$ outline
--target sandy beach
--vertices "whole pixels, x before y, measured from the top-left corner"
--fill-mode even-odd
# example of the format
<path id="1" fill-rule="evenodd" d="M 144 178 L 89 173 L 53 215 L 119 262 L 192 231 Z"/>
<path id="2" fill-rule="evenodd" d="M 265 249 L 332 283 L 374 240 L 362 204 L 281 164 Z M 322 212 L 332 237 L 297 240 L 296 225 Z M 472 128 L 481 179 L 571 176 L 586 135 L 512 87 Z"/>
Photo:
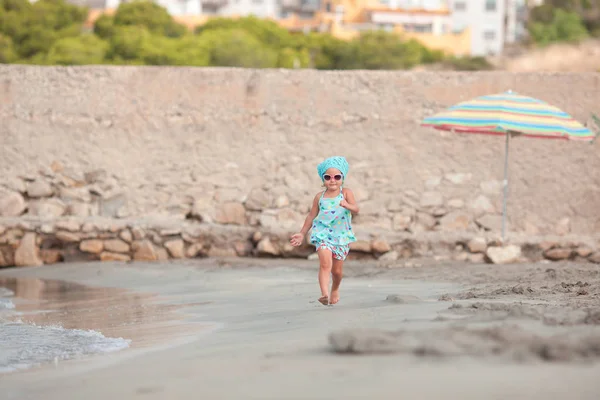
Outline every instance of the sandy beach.
<path id="1" fill-rule="evenodd" d="M 0 399 L 131 398 L 160 399 L 188 398 L 233 399 L 435 398 L 456 399 L 598 399 L 600 395 L 600 273 L 599 265 L 566 262 L 500 266 L 431 262 L 420 265 L 385 265 L 372 261 L 347 261 L 340 304 L 327 307 L 317 303 L 316 262 L 273 259 L 207 259 L 160 263 L 72 263 L 38 267 L 0 270 L 0 281 L 7 283 L 55 282 L 42 301 L 27 300 L 17 304 L 25 320 L 99 331 L 107 337 L 121 337 L 132 340 L 129 348 L 115 352 L 54 363 L 0 376 Z M 31 314 L 36 308 L 61 311 Z"/>

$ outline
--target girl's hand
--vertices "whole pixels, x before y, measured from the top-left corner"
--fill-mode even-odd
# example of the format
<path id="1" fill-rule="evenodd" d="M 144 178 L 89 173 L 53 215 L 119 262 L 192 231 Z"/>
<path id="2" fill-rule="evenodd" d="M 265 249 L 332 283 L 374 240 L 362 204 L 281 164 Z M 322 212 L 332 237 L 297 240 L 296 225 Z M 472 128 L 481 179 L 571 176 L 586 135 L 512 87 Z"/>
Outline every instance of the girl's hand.
<path id="1" fill-rule="evenodd" d="M 339 204 L 340 206 L 346 208 L 347 210 L 350 205 L 346 200 L 347 199 L 342 199 Z"/>
<path id="2" fill-rule="evenodd" d="M 292 234 L 290 241 L 291 245 L 296 247 L 302 245 L 302 244 L 304 240 L 304 235 L 301 233 L 297 233 L 293 235 Z"/>

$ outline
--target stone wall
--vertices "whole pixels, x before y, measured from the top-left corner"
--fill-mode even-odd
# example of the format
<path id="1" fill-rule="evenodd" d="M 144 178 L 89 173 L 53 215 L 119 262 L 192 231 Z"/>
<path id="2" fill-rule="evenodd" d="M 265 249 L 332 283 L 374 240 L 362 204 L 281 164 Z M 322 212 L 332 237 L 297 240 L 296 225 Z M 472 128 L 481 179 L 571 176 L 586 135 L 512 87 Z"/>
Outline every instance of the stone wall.
<path id="1" fill-rule="evenodd" d="M 360 241 L 353 247 L 353 256 L 370 255 L 390 260 L 422 256 L 450 257 L 477 261 L 494 258 L 488 254 L 500 232 L 504 147 L 504 141 L 497 137 L 445 134 L 419 126 L 420 119 L 459 101 L 510 89 L 548 101 L 588 124 L 590 112 L 600 112 L 600 74 L 511 74 L 500 72 L 461 73 L 443 72 L 294 71 L 190 68 L 112 67 L 30 67 L 11 65 L 0 67 L 0 265 L 29 264 L 15 261 L 22 245 L 30 245 L 35 262 L 69 260 L 79 257 L 133 259 L 141 257 L 138 250 L 151 248 L 155 259 L 215 255 L 309 256 L 311 248 L 290 249 L 285 238 L 300 228 L 313 197 L 321 188 L 315 165 L 329 155 L 345 155 L 351 164 L 347 186 L 355 191 L 362 210 L 353 222 Z M 600 145 L 547 140 L 515 139 L 511 142 L 508 214 L 509 240 L 523 249 L 512 260 L 528 257 L 596 259 L 600 229 Z M 474 242 L 484 240 L 484 250 L 471 251 Z"/>

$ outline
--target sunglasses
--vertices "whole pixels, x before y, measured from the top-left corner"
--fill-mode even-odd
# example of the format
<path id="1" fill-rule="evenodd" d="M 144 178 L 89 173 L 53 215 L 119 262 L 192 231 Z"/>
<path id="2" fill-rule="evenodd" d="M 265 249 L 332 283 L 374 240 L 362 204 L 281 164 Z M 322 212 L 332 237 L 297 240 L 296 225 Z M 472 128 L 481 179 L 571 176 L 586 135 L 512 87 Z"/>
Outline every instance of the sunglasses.
<path id="1" fill-rule="evenodd" d="M 342 179 L 342 175 L 341 174 L 337 174 L 333 176 L 333 177 L 327 174 L 326 174 L 324 175 L 323 176 L 324 180 L 327 181 L 331 180 L 332 178 L 337 181 L 340 181 Z"/>

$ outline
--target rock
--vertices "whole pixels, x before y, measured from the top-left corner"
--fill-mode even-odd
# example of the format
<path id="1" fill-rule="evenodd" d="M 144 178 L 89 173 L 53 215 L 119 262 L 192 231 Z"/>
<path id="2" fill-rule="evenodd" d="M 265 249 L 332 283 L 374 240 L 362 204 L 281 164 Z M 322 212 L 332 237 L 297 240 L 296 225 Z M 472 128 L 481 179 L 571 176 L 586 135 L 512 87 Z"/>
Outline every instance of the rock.
<path id="1" fill-rule="evenodd" d="M 349 247 L 351 251 L 354 251 L 366 253 L 370 253 L 371 251 L 371 244 L 369 241 L 361 240 L 357 240 L 357 241 L 350 243 Z"/>
<path id="2" fill-rule="evenodd" d="M 289 198 L 285 195 L 279 195 L 275 201 L 275 206 L 278 208 L 284 208 L 289 206 L 290 202 L 289 203 Z"/>
<path id="3" fill-rule="evenodd" d="M 237 255 L 241 257 L 245 257 L 251 255 L 254 248 L 251 242 L 250 242 L 246 240 L 242 241 L 236 241 L 233 246 L 235 250 Z M 289 243 L 285 243 L 288 244 L 289 246 Z"/>
<path id="4" fill-rule="evenodd" d="M 418 212 L 417 212 L 415 220 L 415 223 L 420 225 L 426 229 L 424 230 L 432 230 L 437 223 L 437 220 L 432 216 L 426 213 Z"/>
<path id="5" fill-rule="evenodd" d="M 173 239 L 165 242 L 164 245 L 171 257 L 179 259 L 180 258 L 184 258 L 185 254 L 185 245 L 183 240 L 181 239 Z"/>
<path id="6" fill-rule="evenodd" d="M 278 226 L 277 210 L 265 210 L 260 214 L 259 218 L 259 222 L 260 226 L 262 226 L 266 228 L 274 228 Z"/>
<path id="7" fill-rule="evenodd" d="M 476 223 L 484 229 L 490 231 L 497 232 L 501 232 L 502 228 L 502 216 L 498 215 L 494 215 L 486 214 L 476 220 Z"/>
<path id="8" fill-rule="evenodd" d="M 461 199 L 454 198 L 456 199 L 451 199 L 447 202 L 447 206 L 450 208 L 455 209 L 460 209 L 464 207 L 464 201 Z"/>
<path id="9" fill-rule="evenodd" d="M 490 181 L 485 181 L 480 183 L 480 187 L 482 191 L 484 194 L 494 196 L 499 194 L 502 193 L 503 189 L 503 183 L 502 181 L 494 180 L 488 180 Z"/>
<path id="10" fill-rule="evenodd" d="M 548 250 L 553 248 L 558 247 L 558 243 L 551 241 L 543 241 L 538 244 L 538 247 L 544 252 Z"/>
<path id="11" fill-rule="evenodd" d="M 410 216 L 401 214 L 395 214 L 393 218 L 393 228 L 394 230 L 403 231 L 408 229 L 411 223 L 412 219 Z"/>
<path id="12" fill-rule="evenodd" d="M 293 230 L 297 230 L 302 226 L 305 216 L 302 215 L 290 208 L 285 208 L 277 211 L 277 220 L 280 227 L 286 229 Z"/>
<path id="13" fill-rule="evenodd" d="M 93 214 L 92 208 L 90 204 L 79 202 L 73 202 L 67 206 L 66 213 L 71 216 L 85 217 L 89 216 Z"/>
<path id="14" fill-rule="evenodd" d="M 263 236 L 262 232 L 258 231 L 257 231 L 253 233 L 252 238 L 253 243 L 257 244 L 262 238 Z"/>
<path id="15" fill-rule="evenodd" d="M 39 229 L 39 232 L 45 234 L 50 234 L 54 233 L 54 226 L 50 224 L 42 224 Z"/>
<path id="16" fill-rule="evenodd" d="M 469 206 L 473 213 L 477 215 L 481 215 L 487 213 L 495 213 L 496 209 L 492 203 L 485 195 L 480 195 L 473 200 L 472 200 Z"/>
<path id="17" fill-rule="evenodd" d="M 127 253 L 131 250 L 129 244 L 119 239 L 110 239 L 104 241 L 104 249 L 109 252 L 116 253 Z"/>
<path id="18" fill-rule="evenodd" d="M 63 231 L 57 231 L 55 235 L 57 239 L 63 242 L 70 243 L 78 242 L 81 238 L 76 234 L 71 232 Z"/>
<path id="19" fill-rule="evenodd" d="M 74 188 L 68 187 L 61 187 L 59 193 L 60 198 L 69 201 L 76 201 L 85 203 L 89 203 L 92 199 L 89 189 L 85 187 L 78 187 Z"/>
<path id="20" fill-rule="evenodd" d="M 475 263 L 483 263 L 485 260 L 485 254 L 481 253 L 472 253 L 474 254 L 469 254 L 469 261 Z"/>
<path id="21" fill-rule="evenodd" d="M 166 261 L 170 259 L 168 251 L 164 248 L 162 247 L 161 247 L 154 249 L 156 250 L 157 258 L 158 261 Z"/>
<path id="22" fill-rule="evenodd" d="M 427 179 L 425 182 L 425 187 L 429 189 L 432 189 L 440 185 L 442 178 L 440 177 L 434 177 Z"/>
<path id="23" fill-rule="evenodd" d="M 552 248 L 543 252 L 543 256 L 547 259 L 554 261 L 563 260 L 570 258 L 573 253 L 573 249 L 563 248 Z"/>
<path id="24" fill-rule="evenodd" d="M 529 235 L 538 235 L 540 232 L 538 227 L 531 222 L 527 220 L 526 219 L 523 223 L 525 233 Z"/>
<path id="25" fill-rule="evenodd" d="M 0 226 L 0 235 L 3 235 L 6 231 L 7 230 L 6 227 L 5 227 L 1 225 Z"/>
<path id="26" fill-rule="evenodd" d="M 119 234 L 119 238 L 128 243 L 131 243 L 133 240 L 133 236 L 131 232 L 129 230 L 125 229 L 126 230 L 122 230 Z"/>
<path id="27" fill-rule="evenodd" d="M 138 227 L 132 227 L 131 230 L 133 237 L 134 240 L 140 240 L 146 237 L 146 234 L 144 230 Z"/>
<path id="28" fill-rule="evenodd" d="M 397 251 L 393 250 L 392 250 L 381 255 L 378 259 L 378 260 L 385 261 L 396 261 L 400 258 L 400 254 Z"/>
<path id="29" fill-rule="evenodd" d="M 566 217 L 561 219 L 557 222 L 555 229 L 555 232 L 559 235 L 563 236 L 568 234 L 571 230 L 570 223 L 570 219 Z"/>
<path id="30" fill-rule="evenodd" d="M 486 254 L 493 264 L 504 264 L 513 263 L 519 260 L 521 253 L 521 248 L 516 245 L 509 245 L 504 247 L 496 246 L 489 247 L 486 252 Z"/>
<path id="31" fill-rule="evenodd" d="M 88 240 L 84 240 L 80 243 L 79 247 L 80 251 L 94 254 L 98 254 L 102 252 L 104 248 L 104 245 L 102 240 L 94 239 L 90 239 Z"/>
<path id="32" fill-rule="evenodd" d="M 166 228 L 160 229 L 159 234 L 162 236 L 176 236 L 181 234 L 181 228 L 177 227 L 172 227 L 170 228 Z"/>
<path id="33" fill-rule="evenodd" d="M 65 220 L 57 221 L 55 224 L 55 228 L 65 230 L 71 232 L 77 232 L 81 229 L 81 224 L 78 222 L 72 219 L 67 219 L 69 220 Z"/>
<path id="34" fill-rule="evenodd" d="M 588 257 L 588 260 L 593 263 L 600 264 L 600 251 L 598 251 L 593 253 Z"/>
<path id="35" fill-rule="evenodd" d="M 217 211 L 215 218 L 216 222 L 223 224 L 245 225 L 247 221 L 246 216 L 246 211 L 244 207 L 241 203 L 235 202 L 228 202 L 222 204 Z"/>
<path id="36" fill-rule="evenodd" d="M 453 257 L 455 261 L 464 262 L 468 260 L 470 254 L 465 251 L 461 251 L 457 253 Z"/>
<path id="37" fill-rule="evenodd" d="M 329 343 L 335 352 L 342 353 L 392 353 L 401 350 L 403 347 L 398 336 L 386 331 L 371 329 L 350 329 L 333 332 L 328 337 Z"/>
<path id="38" fill-rule="evenodd" d="M 212 198 L 207 196 L 203 196 L 194 200 L 190 214 L 194 218 L 204 222 L 212 222 L 214 218 L 213 213 L 213 208 L 212 204 L 213 202 Z"/>
<path id="39" fill-rule="evenodd" d="M 49 264 L 54 264 L 62 261 L 63 259 L 62 252 L 58 249 L 40 249 L 39 254 L 40 257 L 43 263 L 44 264 L 48 265 Z"/>
<path id="40" fill-rule="evenodd" d="M 576 253 L 579 257 L 586 258 L 591 254 L 592 254 L 593 250 L 588 247 L 584 246 L 581 246 L 576 249 Z"/>
<path id="41" fill-rule="evenodd" d="M 126 262 L 131 260 L 131 256 L 124 254 L 114 253 L 106 251 L 105 251 L 100 254 L 100 260 L 103 261 L 109 261 Z"/>
<path id="42" fill-rule="evenodd" d="M 447 209 L 446 209 L 442 207 L 438 207 L 440 208 L 436 208 L 431 211 L 431 215 L 434 217 L 439 218 L 447 214 L 448 213 Z"/>
<path id="43" fill-rule="evenodd" d="M 201 256 L 206 256 L 207 254 L 207 249 L 206 249 L 204 244 L 200 243 L 192 243 L 194 244 L 190 245 L 186 251 L 186 256 L 189 258 L 193 258 Z"/>
<path id="44" fill-rule="evenodd" d="M 151 241 L 145 239 L 143 240 L 137 240 L 132 243 L 132 249 L 134 252 L 134 257 L 133 255 L 134 260 L 147 261 L 154 261 L 158 260 L 157 254 Z"/>
<path id="45" fill-rule="evenodd" d="M 386 301 L 393 302 L 391 303 L 406 304 L 410 304 L 421 303 L 424 301 L 423 300 L 416 296 L 409 295 L 405 295 L 394 294 L 386 296 Z"/>
<path id="46" fill-rule="evenodd" d="M 36 244 L 36 234 L 32 232 L 27 232 L 22 238 L 19 245 L 16 250 L 14 257 L 14 261 L 16 266 L 39 266 L 43 265 L 43 261 L 39 256 L 39 252 L 38 248 Z"/>
<path id="47" fill-rule="evenodd" d="M 67 209 L 67 207 L 60 199 L 52 198 L 48 199 L 33 201 L 29 202 L 27 214 L 44 218 L 54 219 L 59 217 L 63 215 Z"/>
<path id="48" fill-rule="evenodd" d="M 380 239 L 376 239 L 371 242 L 371 248 L 373 252 L 378 253 L 385 253 L 390 252 L 391 248 L 389 244 L 386 240 Z"/>
<path id="49" fill-rule="evenodd" d="M 27 196 L 30 198 L 34 198 L 51 197 L 54 192 L 52 186 L 48 183 L 44 181 L 39 180 L 35 180 L 27 185 Z"/>
<path id="50" fill-rule="evenodd" d="M 22 195 L 18 193 L 14 192 L 10 192 L 0 197 L 0 217 L 13 217 L 21 215 L 26 209 L 26 204 L 24 199 Z"/>
<path id="51" fill-rule="evenodd" d="M 247 210 L 260 211 L 264 209 L 270 208 L 271 204 L 271 199 L 270 195 L 268 191 L 261 188 L 252 189 L 244 205 Z"/>
<path id="52" fill-rule="evenodd" d="M 257 245 L 257 250 L 259 255 L 260 254 L 275 255 L 275 256 L 280 254 L 280 250 L 272 243 L 269 237 L 265 237 L 259 241 Z"/>
<path id="53" fill-rule="evenodd" d="M 468 248 L 471 253 L 485 253 L 485 252 L 487 248 L 487 242 L 485 238 L 479 237 L 475 237 L 468 242 L 467 245 Z"/>
<path id="54" fill-rule="evenodd" d="M 314 252 L 307 256 L 307 260 L 311 261 L 315 261 L 319 260 L 319 256 L 317 252 Z"/>
<path id="55" fill-rule="evenodd" d="M 453 211 L 443 216 L 439 221 L 439 229 L 442 230 L 454 231 L 467 230 L 469 227 L 471 220 L 470 216 L 466 213 L 458 211 Z"/>
<path id="56" fill-rule="evenodd" d="M 0 186 L 3 186 L 2 185 L 11 191 L 17 192 L 21 194 L 22 194 L 26 193 L 27 189 L 26 185 L 22 180 L 17 177 L 10 177 L 6 178 L 5 176 L 6 181 L 0 182 Z"/>
<path id="57" fill-rule="evenodd" d="M 87 184 L 92 184 L 104 181 L 108 178 L 108 174 L 106 170 L 102 169 L 98 169 L 92 171 L 84 172 L 83 177 L 83 178 Z"/>
<path id="58" fill-rule="evenodd" d="M 10 247 L 0 247 L 0 267 L 11 267 L 15 265 L 14 260 L 14 253 Z"/>
<path id="59" fill-rule="evenodd" d="M 387 206 L 387 210 L 391 212 L 396 212 L 401 211 L 404 207 L 403 203 L 399 199 L 394 197 L 388 202 Z"/>
<path id="60" fill-rule="evenodd" d="M 117 218 L 121 217 L 121 212 L 126 208 L 127 204 L 127 199 L 124 193 L 118 193 L 106 198 L 102 198 L 99 204 L 99 215 L 102 216 L 112 218 Z"/>
<path id="61" fill-rule="evenodd" d="M 424 208 L 435 207 L 439 207 L 444 204 L 444 200 L 442 194 L 438 192 L 424 192 L 421 197 L 420 202 L 420 206 Z"/>
<path id="62" fill-rule="evenodd" d="M 445 175 L 445 179 L 453 183 L 458 185 L 463 184 L 471 180 L 472 178 L 472 174 L 470 173 L 449 173 Z"/>

